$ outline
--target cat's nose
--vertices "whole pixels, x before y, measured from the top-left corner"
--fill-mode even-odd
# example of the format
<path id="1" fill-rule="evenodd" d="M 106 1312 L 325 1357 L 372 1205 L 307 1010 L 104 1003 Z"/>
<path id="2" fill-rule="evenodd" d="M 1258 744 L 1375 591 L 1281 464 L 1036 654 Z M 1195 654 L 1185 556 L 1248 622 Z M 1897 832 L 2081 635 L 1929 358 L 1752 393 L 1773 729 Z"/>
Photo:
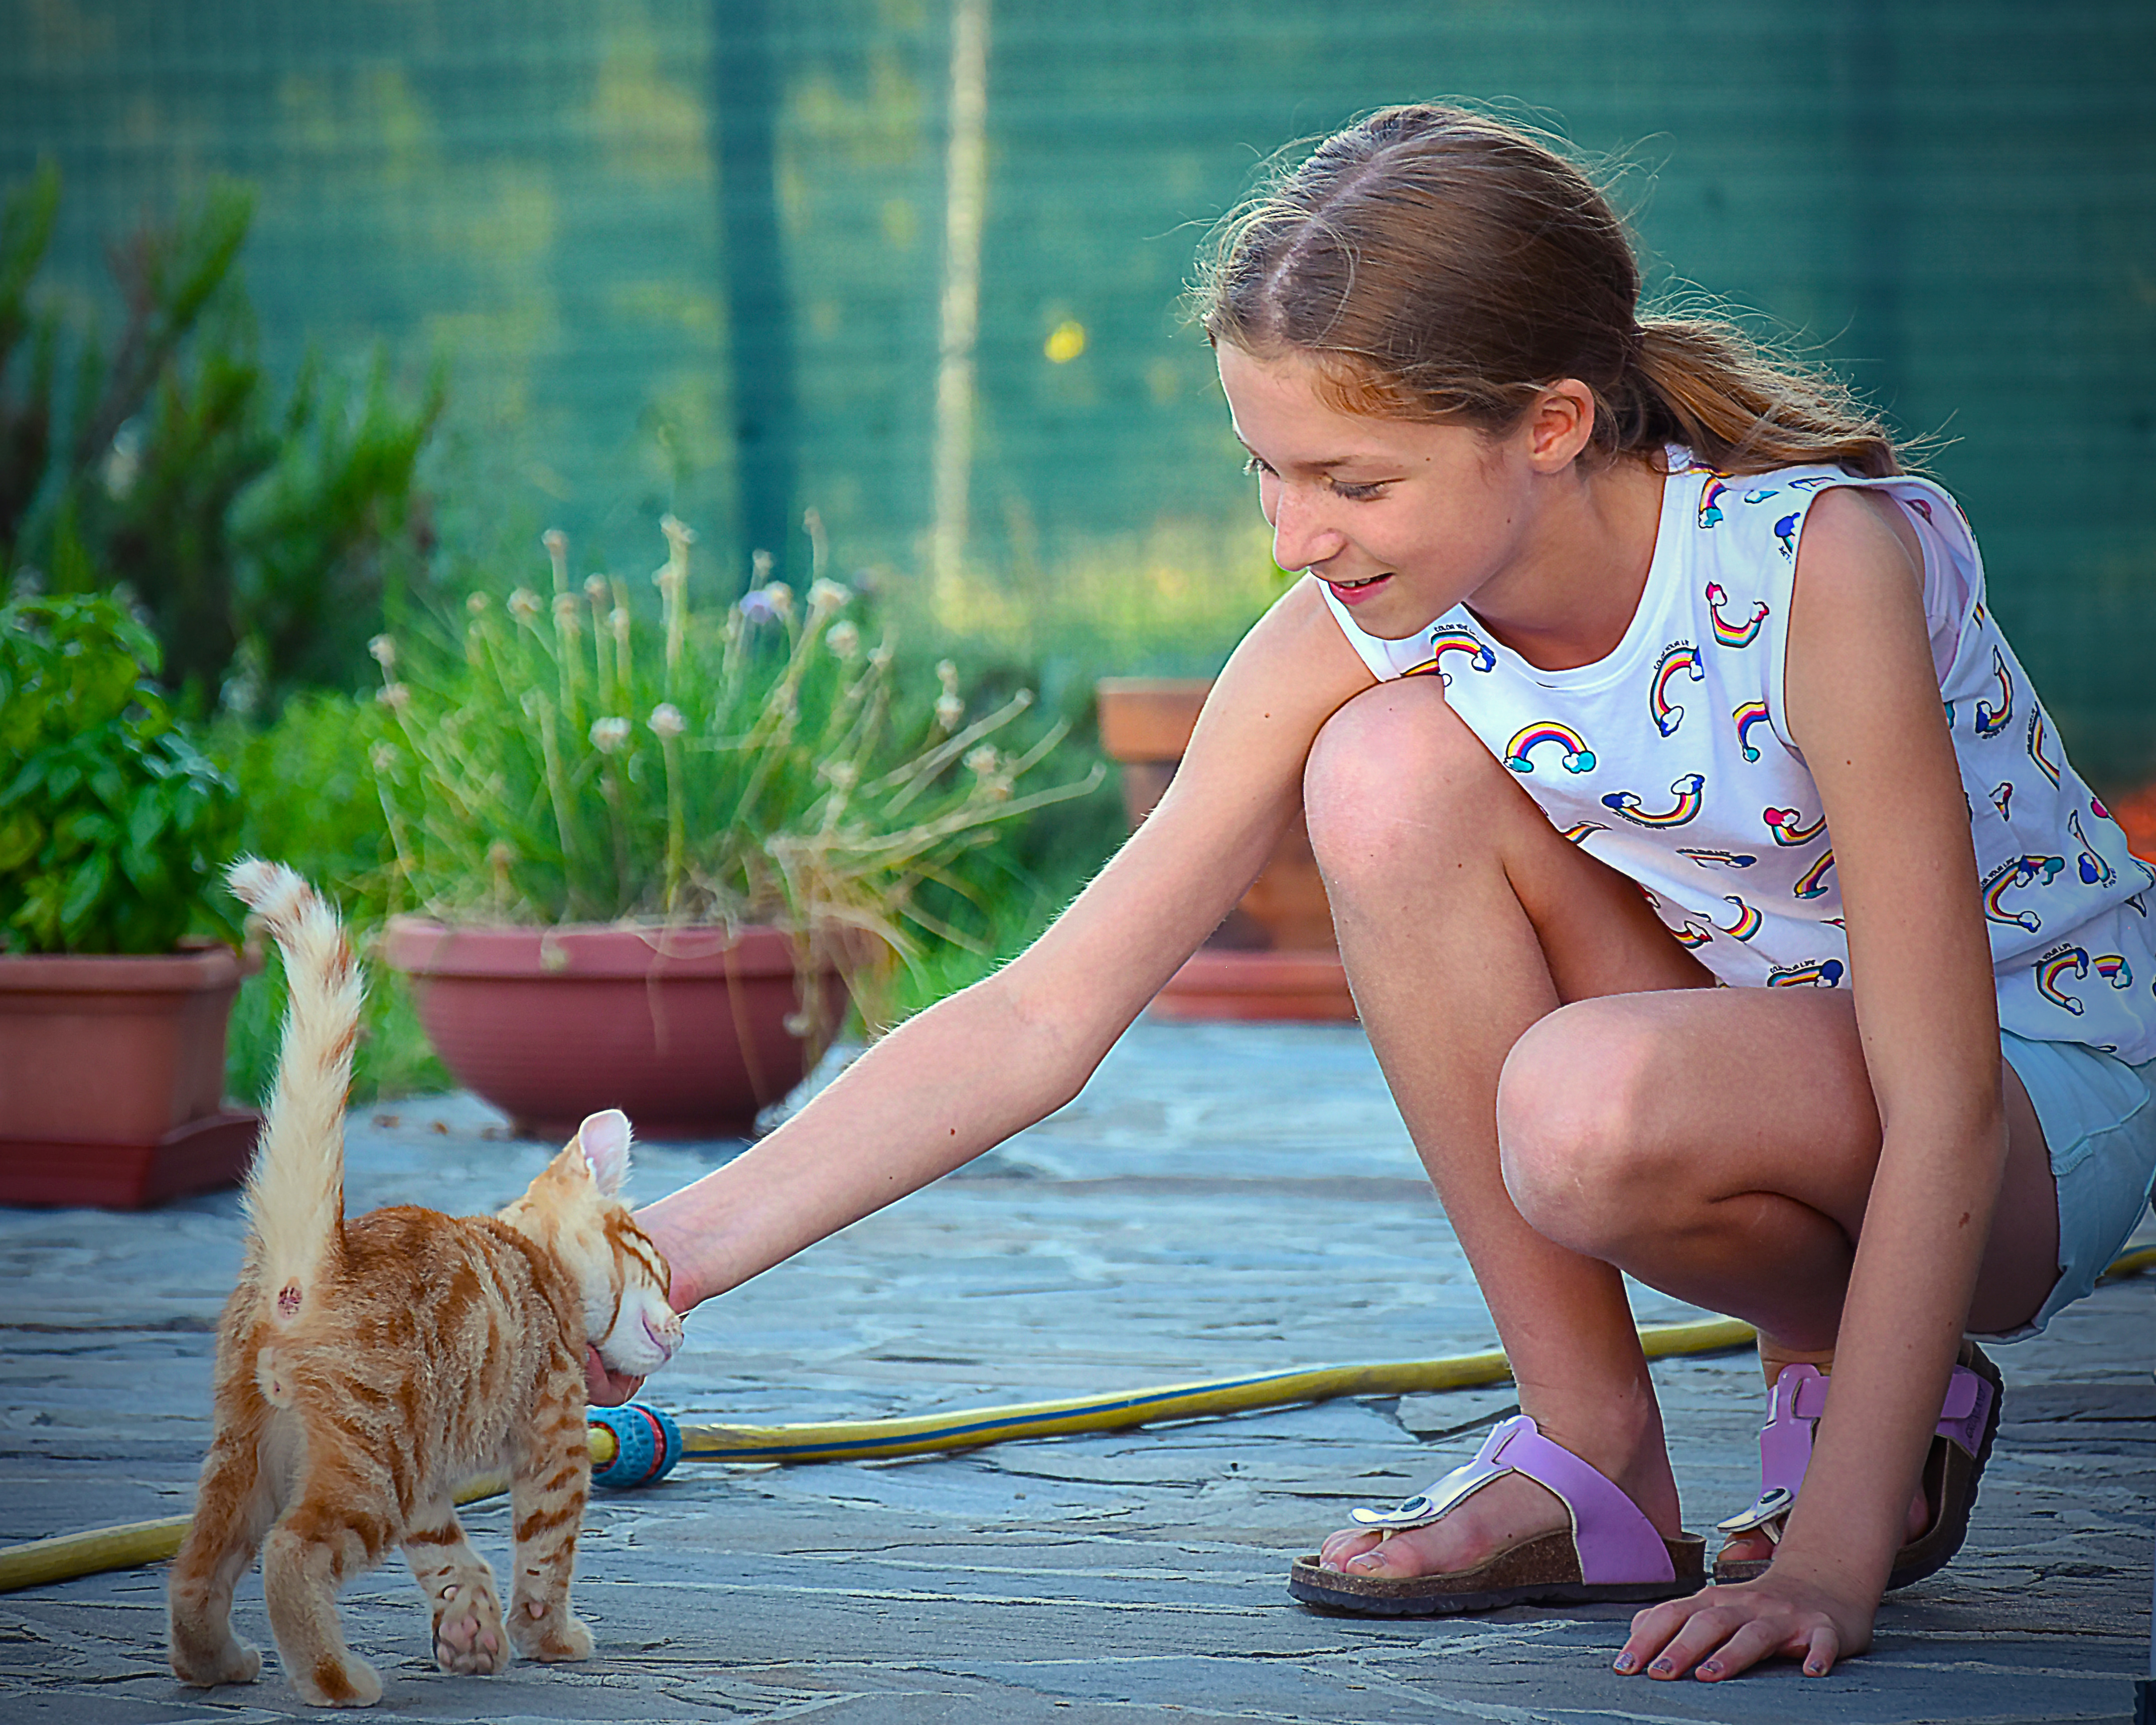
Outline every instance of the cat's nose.
<path id="1" fill-rule="evenodd" d="M 683 1338 L 683 1328 L 680 1317 L 669 1311 L 660 1318 L 647 1311 L 643 1317 L 643 1323 L 648 1337 L 669 1358 L 677 1350 Z"/>

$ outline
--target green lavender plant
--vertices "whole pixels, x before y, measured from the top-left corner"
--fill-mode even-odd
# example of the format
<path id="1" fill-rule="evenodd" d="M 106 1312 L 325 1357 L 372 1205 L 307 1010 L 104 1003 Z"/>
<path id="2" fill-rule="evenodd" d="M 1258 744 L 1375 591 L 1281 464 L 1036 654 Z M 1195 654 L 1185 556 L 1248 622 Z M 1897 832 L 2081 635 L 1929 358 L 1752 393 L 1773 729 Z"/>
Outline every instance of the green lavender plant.
<path id="1" fill-rule="evenodd" d="M 1020 748 L 1006 739 L 1032 701 L 1029 691 L 973 715 L 948 662 L 938 666 L 936 696 L 916 717 L 896 690 L 891 643 L 867 644 L 858 596 L 823 573 L 822 542 L 806 597 L 764 579 L 737 603 L 701 608 L 691 601 L 691 531 L 668 516 L 655 627 L 619 577 L 595 575 L 573 584 L 562 535 L 546 535 L 553 590 L 471 595 L 460 644 L 374 641 L 391 726 L 372 757 L 402 880 L 421 905 L 445 919 L 541 925 L 588 921 L 776 925 L 790 932 L 803 970 L 837 950 L 850 957 L 856 994 L 875 1018 L 880 978 L 933 947 L 978 943 L 946 910 L 976 897 L 964 861 L 1015 816 L 1094 788 L 1100 776 L 1026 790 L 1020 785 L 1063 735 L 1055 726 Z"/>

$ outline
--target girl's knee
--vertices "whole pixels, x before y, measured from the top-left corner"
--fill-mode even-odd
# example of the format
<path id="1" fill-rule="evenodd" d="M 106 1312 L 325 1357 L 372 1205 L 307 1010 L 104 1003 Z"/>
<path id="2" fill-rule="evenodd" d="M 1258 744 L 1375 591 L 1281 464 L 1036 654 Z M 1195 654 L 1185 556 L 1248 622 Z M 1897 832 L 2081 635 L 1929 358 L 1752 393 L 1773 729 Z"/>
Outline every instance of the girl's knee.
<path id="1" fill-rule="evenodd" d="M 1313 850 L 1329 880 L 1353 875 L 1361 865 L 1388 862 L 1409 846 L 1427 861 L 1433 845 L 1461 832 L 1487 831 L 1487 823 L 1464 823 L 1450 818 L 1507 786 L 1491 783 L 1492 761 L 1487 751 L 1446 706 L 1436 689 L 1412 680 L 1381 685 L 1347 702 L 1322 727 L 1312 748 L 1304 774 L 1304 806 Z"/>
<path id="2" fill-rule="evenodd" d="M 1653 1036 L 1612 1000 L 1598 999 L 1563 1008 L 1532 1025 L 1514 1046 L 1501 1073 L 1496 1103 L 1501 1168 L 1507 1191 L 1529 1225 L 1560 1245 L 1594 1255 L 1605 1255 L 1671 1200 L 1671 1175 L 1659 1147 L 1668 1137 L 1656 1124 L 1662 1112 Z"/>

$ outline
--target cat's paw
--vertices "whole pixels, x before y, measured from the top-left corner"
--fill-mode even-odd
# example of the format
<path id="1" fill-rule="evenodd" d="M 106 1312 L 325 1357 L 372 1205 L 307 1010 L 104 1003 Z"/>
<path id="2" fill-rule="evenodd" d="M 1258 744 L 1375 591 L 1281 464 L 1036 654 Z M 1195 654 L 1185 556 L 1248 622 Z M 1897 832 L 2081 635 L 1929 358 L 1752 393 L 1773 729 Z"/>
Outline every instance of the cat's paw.
<path id="1" fill-rule="evenodd" d="M 495 1675 L 507 1668 L 511 1660 L 509 1640 L 504 1629 L 499 1601 L 491 1585 L 483 1581 L 469 1581 L 450 1586 L 435 1603 L 434 1630 L 435 1658 L 441 1671 L 459 1675 Z"/>
<path id="2" fill-rule="evenodd" d="M 288 1668 L 294 1690 L 311 1706 L 330 1707 L 364 1707 L 377 1703 L 383 1688 L 378 1674 L 367 1664 L 348 1652 L 341 1655 L 326 1655 L 310 1668 L 293 1662 Z"/>
<path id="3" fill-rule="evenodd" d="M 545 1663 L 578 1661 L 590 1657 L 595 1644 L 588 1628 L 568 1609 L 566 1600 L 552 1604 L 538 1599 L 519 1599 L 514 1607 L 511 1621 L 517 1650 L 526 1656 Z"/>
<path id="4" fill-rule="evenodd" d="M 177 1680 L 186 1686 L 208 1688 L 225 1685 L 253 1682 L 259 1675 L 262 1661 L 259 1651 L 228 1635 L 221 1647 L 206 1650 L 176 1638 L 170 1650 L 170 1666 Z"/>

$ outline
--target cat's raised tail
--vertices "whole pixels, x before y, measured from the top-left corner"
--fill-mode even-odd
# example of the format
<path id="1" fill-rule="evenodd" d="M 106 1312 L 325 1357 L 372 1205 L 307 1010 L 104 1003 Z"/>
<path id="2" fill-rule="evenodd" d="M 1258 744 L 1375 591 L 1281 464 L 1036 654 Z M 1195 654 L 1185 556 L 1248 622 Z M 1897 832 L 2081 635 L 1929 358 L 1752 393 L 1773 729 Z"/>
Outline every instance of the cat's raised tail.
<path id="1" fill-rule="evenodd" d="M 256 912 L 283 953 L 289 999 L 276 1081 L 244 1191 L 267 1317 L 281 1327 L 296 1321 L 321 1287 L 323 1266 L 341 1248 L 343 1217 L 343 1123 L 364 984 L 335 910 L 290 868 L 245 857 L 231 865 L 226 877 L 231 891 Z"/>

